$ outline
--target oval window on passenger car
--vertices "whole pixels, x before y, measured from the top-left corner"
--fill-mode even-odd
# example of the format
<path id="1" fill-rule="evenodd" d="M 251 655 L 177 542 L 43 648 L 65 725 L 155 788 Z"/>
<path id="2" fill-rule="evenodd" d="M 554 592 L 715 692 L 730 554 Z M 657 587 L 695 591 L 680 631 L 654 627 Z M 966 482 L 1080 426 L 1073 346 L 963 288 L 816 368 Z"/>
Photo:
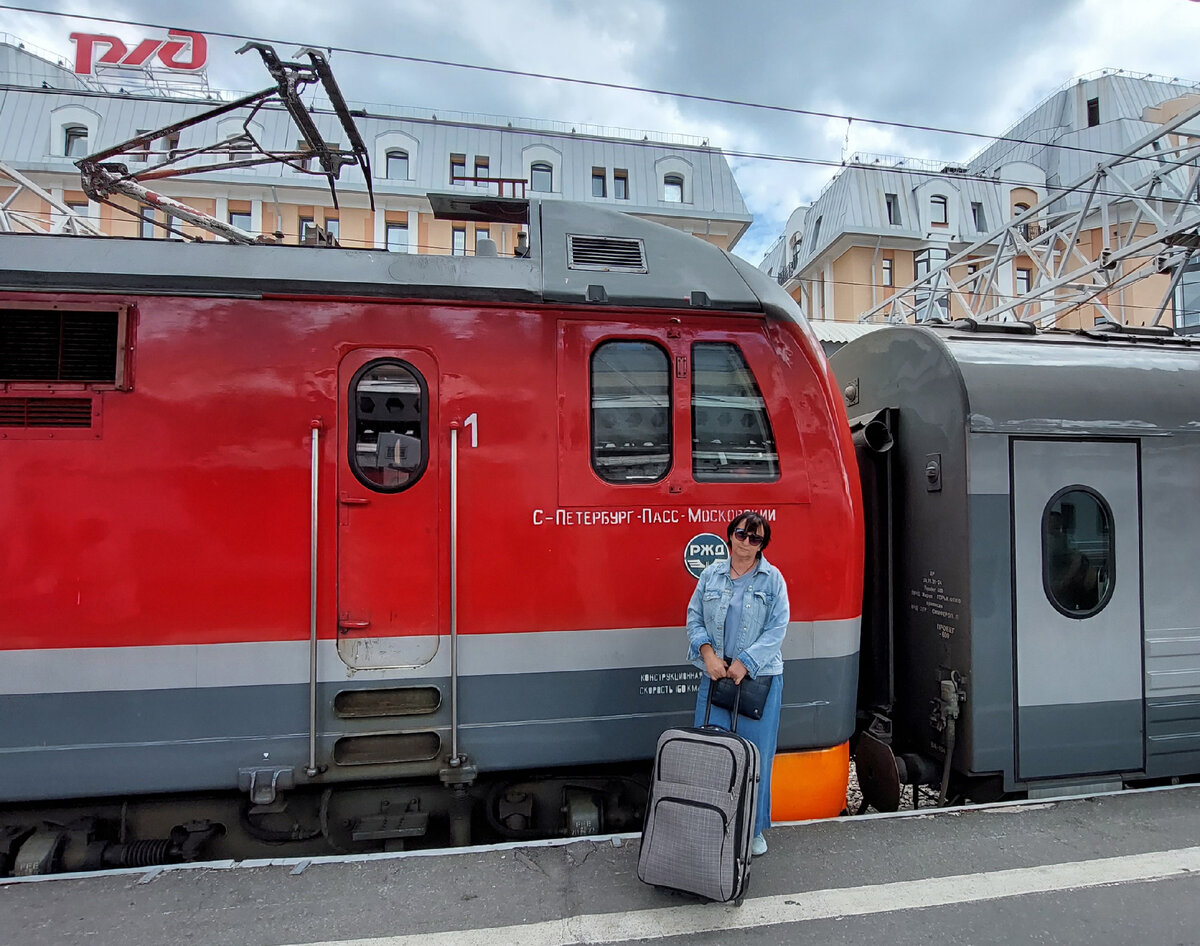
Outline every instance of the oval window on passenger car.
<path id="1" fill-rule="evenodd" d="M 1111 598 L 1115 585 L 1115 542 L 1111 508 L 1099 493 L 1086 486 L 1074 485 L 1057 492 L 1046 505 L 1042 518 L 1042 569 L 1044 590 L 1050 603 L 1061 613 L 1073 619 L 1084 619 L 1100 612 Z"/>

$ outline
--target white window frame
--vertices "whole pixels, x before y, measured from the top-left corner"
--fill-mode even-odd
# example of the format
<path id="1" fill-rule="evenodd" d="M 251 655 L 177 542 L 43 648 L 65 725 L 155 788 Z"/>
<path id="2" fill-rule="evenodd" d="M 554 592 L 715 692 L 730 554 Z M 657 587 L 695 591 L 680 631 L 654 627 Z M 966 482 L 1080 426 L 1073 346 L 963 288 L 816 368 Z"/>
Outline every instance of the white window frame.
<path id="1" fill-rule="evenodd" d="M 561 196 L 563 183 L 563 155 L 556 149 L 546 144 L 537 144 L 525 147 L 522 151 L 521 164 L 524 174 L 524 178 L 528 183 L 529 192 L 536 193 L 540 196 L 555 195 Z M 537 163 L 549 164 L 551 168 L 551 190 L 534 192 L 532 186 L 532 166 Z"/>
<path id="2" fill-rule="evenodd" d="M 408 169 L 410 183 L 415 180 L 414 173 L 419 166 L 418 161 L 420 144 L 417 138 L 402 131 L 387 131 L 376 136 L 373 143 L 372 172 L 376 179 L 387 180 L 387 151 L 392 150 L 401 150 L 407 152 L 409 164 Z M 396 183 L 405 183 L 403 180 Z"/>
<path id="3" fill-rule="evenodd" d="M 50 137 L 47 153 L 53 156 L 67 158 L 71 156 L 66 153 L 66 139 L 67 129 L 74 125 L 85 129 L 87 143 L 84 154 L 88 153 L 87 149 L 96 150 L 97 141 L 100 124 L 100 115 L 89 108 L 75 105 L 60 106 L 51 112 L 49 121 Z"/>
<path id="4" fill-rule="evenodd" d="M 930 224 L 940 226 L 948 226 L 949 222 L 949 200 L 947 196 L 939 194 L 935 194 L 930 196 Z"/>
<path id="5" fill-rule="evenodd" d="M 410 253 L 410 240 L 409 227 L 408 223 L 392 222 L 384 222 L 383 233 L 383 247 L 389 252 L 406 253 Z M 402 243 L 398 243 L 394 248 L 391 242 L 390 234 L 393 230 L 398 232 L 403 231 L 404 239 Z"/>
<path id="6" fill-rule="evenodd" d="M 658 159 L 655 163 L 655 172 L 657 183 L 657 198 L 660 203 L 677 203 L 666 198 L 666 180 L 669 175 L 677 175 L 682 178 L 681 199 L 678 203 L 685 205 L 693 204 L 693 190 L 694 168 L 690 162 L 679 156 L 669 156 Z"/>
<path id="7" fill-rule="evenodd" d="M 402 148 L 396 147 L 387 149 L 385 153 L 384 168 L 384 176 L 386 180 L 399 181 L 408 182 L 411 178 L 411 157 L 408 151 Z M 404 177 L 392 176 L 391 171 L 391 164 L 394 157 L 397 161 L 402 154 L 404 165 Z"/>

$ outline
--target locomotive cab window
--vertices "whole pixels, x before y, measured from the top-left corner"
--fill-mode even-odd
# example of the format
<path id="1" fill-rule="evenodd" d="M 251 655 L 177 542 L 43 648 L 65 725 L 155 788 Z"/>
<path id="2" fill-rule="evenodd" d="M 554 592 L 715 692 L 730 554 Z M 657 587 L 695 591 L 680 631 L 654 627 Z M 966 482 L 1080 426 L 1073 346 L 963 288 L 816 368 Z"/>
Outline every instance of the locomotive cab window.
<path id="1" fill-rule="evenodd" d="M 426 466 L 428 457 L 427 421 L 428 417 L 427 389 L 423 378 L 413 367 L 401 361 L 372 361 L 357 372 L 351 382 L 349 428 L 351 432 L 349 462 L 357 478 L 371 489 L 383 492 L 398 492 L 418 481 Z"/>
<path id="2" fill-rule="evenodd" d="M 699 482 L 769 482 L 777 480 L 780 474 L 778 453 L 765 403 L 755 379 L 738 346 L 727 343 L 697 343 L 692 346 L 692 390 L 691 399 L 693 476 Z"/>
<path id="3" fill-rule="evenodd" d="M 1115 584 L 1115 550 L 1112 512 L 1107 502 L 1097 492 L 1079 485 L 1069 487 L 1055 494 L 1045 508 L 1042 519 L 1042 561 L 1044 590 L 1051 604 L 1062 614 L 1075 619 L 1087 618 L 1101 611 L 1111 598 Z"/>
<path id="4" fill-rule="evenodd" d="M 671 434 L 670 361 L 665 351 L 650 342 L 635 340 L 615 340 L 601 343 L 592 354 L 590 368 L 591 461 L 594 472 L 607 482 L 617 484 L 654 482 L 663 478 L 671 466 Z"/>

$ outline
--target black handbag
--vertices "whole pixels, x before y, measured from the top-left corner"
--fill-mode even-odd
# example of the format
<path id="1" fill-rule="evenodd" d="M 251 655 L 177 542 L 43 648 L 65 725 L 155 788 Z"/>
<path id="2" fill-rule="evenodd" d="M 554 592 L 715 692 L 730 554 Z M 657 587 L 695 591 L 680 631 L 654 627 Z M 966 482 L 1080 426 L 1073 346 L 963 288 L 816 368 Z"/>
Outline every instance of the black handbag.
<path id="1" fill-rule="evenodd" d="M 723 678 L 710 685 L 712 704 L 719 707 L 733 712 L 736 704 L 738 714 L 754 720 L 761 720 L 771 685 L 771 677 L 767 676 L 755 680 L 747 674 L 739 686 L 730 677 Z"/>

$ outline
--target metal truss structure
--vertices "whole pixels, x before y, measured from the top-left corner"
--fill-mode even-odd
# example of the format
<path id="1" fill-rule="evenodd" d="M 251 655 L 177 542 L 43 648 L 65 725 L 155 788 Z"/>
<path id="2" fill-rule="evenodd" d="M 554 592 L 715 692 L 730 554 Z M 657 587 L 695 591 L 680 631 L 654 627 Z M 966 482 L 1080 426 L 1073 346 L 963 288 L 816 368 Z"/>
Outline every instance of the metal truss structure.
<path id="1" fill-rule="evenodd" d="M 103 235 L 97 225 L 87 217 L 80 214 L 9 165 L 0 161 L 0 182 L 9 181 L 16 187 L 0 201 L 0 232 L 56 233 L 97 236 Z M 31 194 L 50 206 L 50 211 L 23 211 L 18 209 L 23 194 Z"/>
<path id="2" fill-rule="evenodd" d="M 1125 153 L 1098 165 L 1093 173 L 1056 191 L 861 315 L 858 321 L 919 322 L 933 318 L 968 317 L 980 321 L 1030 321 L 1044 328 L 1053 326 L 1065 315 L 1090 304 L 1108 321 L 1125 324 L 1122 291 L 1152 275 L 1170 274 L 1169 286 L 1147 324 L 1160 325 L 1189 261 L 1200 257 L 1200 144 L 1187 144 L 1176 130 L 1200 115 L 1199 107 L 1187 111 L 1131 145 Z M 1018 263 L 1031 271 L 1030 286 L 1014 293 L 1014 269 Z M 1080 244 L 1081 233 L 1099 231 L 1100 249 Z"/>

